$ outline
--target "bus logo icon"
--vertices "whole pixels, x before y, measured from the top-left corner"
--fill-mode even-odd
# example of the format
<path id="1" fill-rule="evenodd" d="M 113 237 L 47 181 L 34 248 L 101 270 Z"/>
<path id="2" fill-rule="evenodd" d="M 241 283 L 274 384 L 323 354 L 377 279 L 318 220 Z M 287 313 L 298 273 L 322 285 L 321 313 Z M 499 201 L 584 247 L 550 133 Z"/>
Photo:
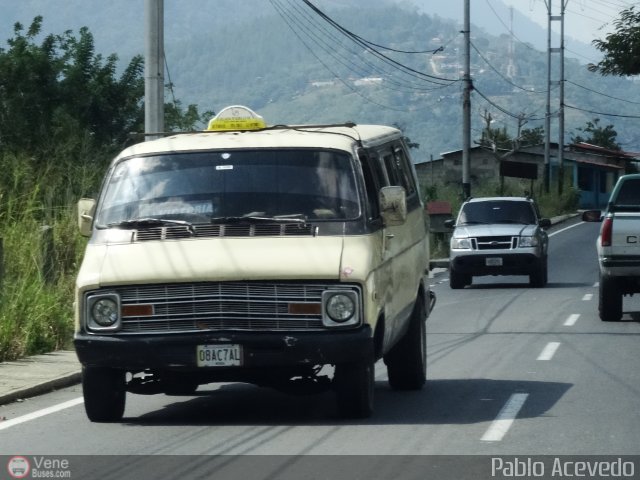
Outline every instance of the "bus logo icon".
<path id="1" fill-rule="evenodd" d="M 21 456 L 15 456 L 10 458 L 7 465 L 7 469 L 9 474 L 12 478 L 20 479 L 24 478 L 29 474 L 30 470 L 30 466 L 29 462 L 25 457 Z"/>

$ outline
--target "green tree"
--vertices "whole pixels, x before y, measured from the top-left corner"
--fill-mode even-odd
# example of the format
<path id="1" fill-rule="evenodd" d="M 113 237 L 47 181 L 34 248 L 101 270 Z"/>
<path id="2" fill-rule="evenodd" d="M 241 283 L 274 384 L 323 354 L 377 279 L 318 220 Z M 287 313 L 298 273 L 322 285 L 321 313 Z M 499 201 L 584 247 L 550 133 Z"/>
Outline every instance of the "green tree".
<path id="1" fill-rule="evenodd" d="M 10 146 L 28 149 L 50 132 L 51 121 L 59 95 L 57 84 L 59 69 L 56 60 L 57 39 L 53 36 L 47 36 L 39 47 L 33 43 L 34 37 L 39 34 L 42 18 L 37 16 L 28 31 L 24 34 L 24 28 L 19 22 L 14 25 L 14 38 L 8 40 L 9 50 L 0 49 L 0 147 Z"/>
<path id="2" fill-rule="evenodd" d="M 585 136 L 578 134 L 572 137 L 572 143 L 579 143 L 583 142 L 598 146 L 612 150 L 621 150 L 620 145 L 616 142 L 617 132 L 611 124 L 604 127 L 599 124 L 599 118 L 596 118 L 592 121 L 588 121 L 585 127 L 581 128 L 577 128 L 578 131 L 583 132 Z"/>
<path id="3" fill-rule="evenodd" d="M 637 61 L 640 56 L 640 12 L 636 11 L 634 5 L 620 12 L 620 17 L 614 21 L 615 31 L 607 35 L 604 40 L 600 39 L 596 39 L 592 43 L 597 49 L 604 53 L 604 58 L 596 64 L 590 64 L 588 67 L 590 71 L 598 72 L 604 75 L 615 75 L 622 76 L 640 74 L 640 62 Z"/>
<path id="4" fill-rule="evenodd" d="M 105 58 L 96 52 L 93 34 L 84 26 L 76 36 L 69 30 L 60 35 L 47 35 L 39 45 L 35 42 L 42 30 L 42 17 L 37 16 L 26 32 L 20 23 L 14 24 L 14 38 L 8 40 L 8 49 L 0 49 L 0 149 L 29 152 L 50 151 L 62 144 L 73 144 L 99 150 L 117 150 L 128 141 L 132 133 L 144 131 L 144 61 L 142 55 L 135 56 L 117 77 L 118 57 L 114 53 Z M 185 111 L 177 100 L 165 106 L 167 130 L 188 130 L 203 122 L 206 114 L 200 115 L 195 105 L 189 105 Z"/>
<path id="5" fill-rule="evenodd" d="M 522 146 L 530 146 L 539 145 L 544 143 L 544 127 L 540 126 L 532 129 L 523 129 L 521 133 L 520 139 Z"/>
<path id="6" fill-rule="evenodd" d="M 76 138 L 91 138 L 94 145 L 100 147 L 122 144 L 131 130 L 139 129 L 144 119 L 142 100 L 144 95 L 143 60 L 140 56 L 135 57 L 124 70 L 120 78 L 116 78 L 117 55 L 111 55 L 105 60 L 95 53 L 93 35 L 84 27 L 76 38 L 69 30 L 60 35 L 47 35 L 39 45 L 35 42 L 42 29 L 42 17 L 37 16 L 26 32 L 20 23 L 14 24 L 14 38 L 8 40 L 8 49 L 0 49 L 0 147 L 10 150 L 35 151 L 46 149 L 72 136 Z"/>

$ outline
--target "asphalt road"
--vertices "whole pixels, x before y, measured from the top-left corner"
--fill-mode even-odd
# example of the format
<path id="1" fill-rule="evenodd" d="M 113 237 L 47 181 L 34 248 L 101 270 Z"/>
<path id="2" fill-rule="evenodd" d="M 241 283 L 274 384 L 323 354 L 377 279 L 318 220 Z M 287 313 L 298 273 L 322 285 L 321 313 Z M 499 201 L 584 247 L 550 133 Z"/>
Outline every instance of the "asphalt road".
<path id="1" fill-rule="evenodd" d="M 549 285 L 542 289 L 529 288 L 527 277 L 479 277 L 465 290 L 450 290 L 446 271 L 432 278 L 438 301 L 428 323 L 428 386 L 421 392 L 394 392 L 388 387 L 383 362 L 376 364 L 376 402 L 374 416 L 362 421 L 344 421 L 336 417 L 333 395 L 291 396 L 242 384 L 211 385 L 190 397 L 128 395 L 124 421 L 113 424 L 92 424 L 85 418 L 80 385 L 0 407 L 0 417 L 25 420 L 0 431 L 0 455 L 34 454 L 63 455 L 398 455 L 594 455 L 640 455 L 640 371 L 638 359 L 640 301 L 625 298 L 623 322 L 603 324 L 597 316 L 597 265 L 595 242 L 599 225 L 572 221 L 550 229 Z"/>

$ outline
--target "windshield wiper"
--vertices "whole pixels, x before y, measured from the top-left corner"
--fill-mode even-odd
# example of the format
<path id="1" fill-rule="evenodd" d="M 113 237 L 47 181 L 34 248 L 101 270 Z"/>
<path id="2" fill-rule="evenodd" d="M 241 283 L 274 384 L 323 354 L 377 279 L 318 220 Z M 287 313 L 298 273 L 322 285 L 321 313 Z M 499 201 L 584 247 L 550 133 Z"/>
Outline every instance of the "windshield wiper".
<path id="1" fill-rule="evenodd" d="M 487 222 L 479 221 L 468 221 L 460 223 L 460 225 L 474 225 L 483 224 L 487 224 Z"/>
<path id="2" fill-rule="evenodd" d="M 519 220 L 505 219 L 497 222 L 495 223 L 504 224 L 515 224 L 530 225 L 531 223 L 526 222 Z"/>
<path id="3" fill-rule="evenodd" d="M 165 219 L 149 217 L 142 218 L 132 219 L 107 224 L 107 227 L 132 228 L 150 228 L 168 225 L 178 225 L 187 227 L 191 232 L 193 228 L 193 224 L 189 222 L 180 220 Z"/>
<path id="4" fill-rule="evenodd" d="M 211 217 L 210 222 L 214 224 L 235 223 L 294 223 L 305 224 L 307 220 L 306 216 L 299 214 L 295 214 L 291 215 L 263 216 L 248 215 L 246 216 L 233 216 Z"/>

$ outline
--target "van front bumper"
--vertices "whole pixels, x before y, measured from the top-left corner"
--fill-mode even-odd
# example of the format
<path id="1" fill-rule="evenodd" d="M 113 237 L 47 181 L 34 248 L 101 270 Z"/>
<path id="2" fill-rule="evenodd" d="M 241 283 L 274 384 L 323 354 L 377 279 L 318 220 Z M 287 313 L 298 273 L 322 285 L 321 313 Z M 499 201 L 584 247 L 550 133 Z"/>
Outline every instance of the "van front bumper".
<path id="1" fill-rule="evenodd" d="M 76 333 L 74 340 L 75 349 L 80 362 L 83 366 L 116 368 L 129 371 L 158 370 L 202 371 L 220 369 L 239 370 L 349 363 L 367 359 L 373 354 L 373 343 L 370 326 L 365 326 L 355 330 L 342 330 L 302 332 L 213 332 L 192 334 L 150 335 L 101 335 Z M 199 367 L 197 360 L 197 346 L 202 345 L 230 345 L 241 345 L 242 361 L 240 367 Z"/>

